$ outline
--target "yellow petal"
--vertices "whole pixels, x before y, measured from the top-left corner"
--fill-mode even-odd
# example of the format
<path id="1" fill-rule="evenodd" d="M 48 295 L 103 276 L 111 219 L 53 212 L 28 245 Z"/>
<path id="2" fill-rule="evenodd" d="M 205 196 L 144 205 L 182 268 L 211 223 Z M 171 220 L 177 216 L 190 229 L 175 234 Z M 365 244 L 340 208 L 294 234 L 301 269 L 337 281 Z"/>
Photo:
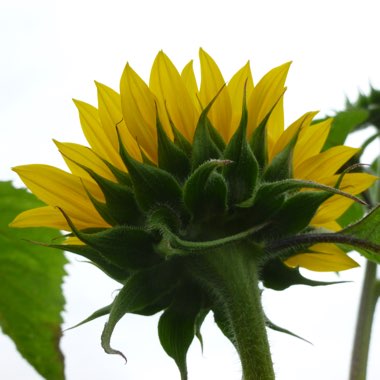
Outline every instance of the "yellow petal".
<path id="1" fill-rule="evenodd" d="M 362 192 L 373 185 L 378 179 L 378 177 L 370 174 L 364 173 L 346 173 L 340 183 L 339 189 L 350 194 L 354 194 L 354 195 L 358 194 Z M 327 178 L 322 178 L 318 181 L 321 183 L 333 187 L 335 187 L 340 175 L 337 174 Z"/>
<path id="2" fill-rule="evenodd" d="M 290 62 L 289 62 L 271 70 L 263 77 L 255 87 L 248 101 L 248 113 L 249 117 L 248 126 L 248 134 L 250 136 L 254 129 L 260 125 L 260 124 L 273 108 L 284 93 L 284 86 L 288 70 L 290 66 Z"/>
<path id="3" fill-rule="evenodd" d="M 121 105 L 123 117 L 128 129 L 137 142 L 147 153 L 154 162 L 157 162 L 157 145 L 156 122 L 156 105 L 154 96 L 146 84 L 128 64 L 127 64 L 122 75 L 120 83 Z"/>
<path id="4" fill-rule="evenodd" d="M 126 126 L 123 117 L 121 107 L 121 100 L 120 95 L 110 88 L 100 83 L 96 82 L 98 97 L 98 111 L 101 122 L 116 152 L 119 152 L 119 145 L 117 133 L 117 128 L 119 132 L 124 145 L 131 156 L 141 162 L 141 153 L 138 145 Z M 122 170 L 127 170 L 118 154 L 118 165 L 114 165 Z"/>
<path id="5" fill-rule="evenodd" d="M 333 230 L 331 227 L 331 223 L 337 219 L 351 206 L 354 201 L 348 198 L 338 195 L 334 195 L 323 203 L 318 209 L 317 212 L 311 221 L 311 225 L 318 227 L 322 227 Z M 375 176 L 365 173 L 347 173 L 343 178 L 339 188 L 344 192 L 355 195 L 359 194 L 371 186 L 378 178 Z M 339 175 L 334 175 L 334 176 L 324 179 L 319 180 L 319 182 L 335 188 Z M 335 231 L 340 229 L 341 228 L 335 229 Z"/>
<path id="6" fill-rule="evenodd" d="M 64 245 L 85 245 L 85 243 L 84 243 L 75 236 L 68 236 L 63 242 Z"/>
<path id="7" fill-rule="evenodd" d="M 246 85 L 246 99 L 248 99 L 252 92 L 254 86 L 249 61 L 247 64 L 234 74 L 227 86 L 230 97 L 232 108 L 232 114 L 231 129 L 230 134 L 232 135 L 235 131 L 239 125 L 241 119 L 242 113 L 243 102 L 244 88 Z M 230 135 L 228 139 L 231 137 Z"/>
<path id="8" fill-rule="evenodd" d="M 307 112 L 302 116 L 294 122 L 279 136 L 278 140 L 273 148 L 271 155 L 272 158 L 282 151 L 290 142 L 300 129 L 304 128 L 309 125 L 314 117 L 318 112 Z"/>
<path id="9" fill-rule="evenodd" d="M 313 227 L 317 228 L 321 228 L 334 232 L 340 231 L 343 228 L 334 220 L 332 221 L 327 221 L 320 224 L 316 223 L 310 223 Z"/>
<path id="10" fill-rule="evenodd" d="M 27 227 L 48 227 L 67 231 L 71 230 L 62 214 L 57 207 L 45 206 L 25 211 L 20 214 L 14 219 L 10 225 L 12 227 L 24 228 Z M 94 219 L 90 226 L 88 220 L 79 219 L 71 216 L 71 219 L 74 225 L 79 229 L 94 228 L 106 228 L 111 226 L 102 219 Z"/>
<path id="11" fill-rule="evenodd" d="M 336 220 L 352 205 L 354 201 L 348 198 L 343 197 L 338 195 L 334 195 L 322 204 L 318 209 L 316 213 L 312 219 L 310 223 L 311 225 L 316 226 L 324 227 L 332 221 Z"/>
<path id="12" fill-rule="evenodd" d="M 332 244 L 321 243 L 308 248 L 315 253 L 306 253 L 293 256 L 285 261 L 286 264 L 292 267 L 302 267 L 313 271 L 326 272 L 337 272 L 357 267 L 360 265 L 348 256 L 336 246 Z"/>
<path id="13" fill-rule="evenodd" d="M 231 134 L 231 127 L 232 109 L 230 97 L 227 88 L 222 88 L 226 83 L 215 61 L 202 49 L 200 49 L 199 53 L 201 68 L 201 76 L 200 99 L 203 107 L 206 107 L 217 94 L 222 89 L 210 110 L 208 116 L 212 124 L 218 131 L 226 142 L 227 142 Z"/>
<path id="14" fill-rule="evenodd" d="M 296 167 L 309 158 L 318 154 L 322 149 L 324 145 L 330 130 L 332 121 L 334 119 L 330 118 L 322 122 L 304 127 L 301 131 L 298 137 L 296 145 L 294 149 L 293 155 L 293 159 Z"/>
<path id="15" fill-rule="evenodd" d="M 200 107 L 198 94 L 199 92 L 197 83 L 193 68 L 193 60 L 191 60 L 183 69 L 181 73 L 181 77 L 185 86 L 186 87 L 190 97 L 192 100 L 195 107 L 199 114 L 201 111 L 201 107 Z"/>
<path id="16" fill-rule="evenodd" d="M 92 177 L 83 169 L 78 165 L 76 163 L 80 164 L 92 170 L 101 176 L 110 180 L 116 181 L 115 177 L 104 162 L 89 148 L 78 144 L 72 143 L 63 143 L 53 140 L 58 148 L 71 172 L 75 175 L 89 179 Z"/>
<path id="17" fill-rule="evenodd" d="M 151 70 L 149 86 L 151 90 L 156 96 L 161 104 L 165 104 L 169 113 L 171 119 L 176 127 L 184 136 L 188 141 L 192 141 L 195 129 L 199 115 L 183 81 L 178 71 L 168 57 L 161 51 L 156 57 Z"/>
<path id="18" fill-rule="evenodd" d="M 73 100 L 78 110 L 81 124 L 83 132 L 87 140 L 94 151 L 95 152 L 116 166 L 120 167 L 121 161 L 119 153 L 112 144 L 111 140 L 101 124 L 98 113 L 98 110 L 94 107 L 86 103 L 77 100 Z"/>
<path id="19" fill-rule="evenodd" d="M 57 206 L 63 209 L 71 218 L 83 221 L 89 228 L 95 225 L 102 225 L 106 224 L 97 212 L 88 197 L 83 185 L 83 181 L 78 177 L 51 166 L 34 164 L 32 165 L 19 166 L 13 169 L 20 177 L 26 186 L 41 200 L 48 205 L 53 206 Z M 90 191 L 96 191 L 90 182 L 85 182 L 86 188 L 88 185 Z"/>
<path id="20" fill-rule="evenodd" d="M 339 168 L 349 160 L 358 150 L 358 149 L 342 146 L 336 146 L 325 151 L 304 161 L 299 165 L 294 161 L 294 178 L 309 179 L 318 182 L 322 178 L 335 174 Z"/>
<path id="21" fill-rule="evenodd" d="M 70 230 L 70 229 L 62 213 L 56 208 L 49 206 L 41 207 L 25 211 L 20 214 L 14 219 L 10 225 L 12 227 L 18 227 L 22 228 L 27 227 L 48 227 L 55 228 L 61 230 Z"/>

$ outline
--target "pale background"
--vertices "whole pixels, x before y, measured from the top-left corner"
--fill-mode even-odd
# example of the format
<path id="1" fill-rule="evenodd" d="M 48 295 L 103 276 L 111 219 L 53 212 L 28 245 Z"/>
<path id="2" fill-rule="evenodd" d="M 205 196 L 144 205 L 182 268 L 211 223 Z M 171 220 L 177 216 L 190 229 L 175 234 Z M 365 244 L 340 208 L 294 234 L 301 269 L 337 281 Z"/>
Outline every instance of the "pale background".
<path id="1" fill-rule="evenodd" d="M 117 89 L 120 76 L 127 60 L 144 79 L 148 80 L 150 67 L 157 51 L 163 49 L 180 69 L 193 57 L 197 63 L 198 47 L 202 47 L 214 57 L 228 80 L 249 58 L 256 81 L 271 68 L 292 59 L 293 63 L 287 82 L 286 117 L 289 122 L 307 111 L 318 109 L 324 114 L 341 109 L 346 95 L 353 100 L 359 90 L 368 91 L 369 83 L 380 88 L 379 17 L 379 2 L 366 0 L 356 1 L 300 1 L 146 0 L 123 1 L 67 0 L 58 1 L 0 0 L 0 180 L 13 180 L 17 186 L 21 185 L 9 168 L 16 165 L 30 163 L 46 163 L 63 167 L 63 162 L 50 139 L 83 143 L 76 109 L 70 99 L 76 98 L 96 105 L 95 79 Z M 341 274 L 340 278 L 351 283 L 321 288 L 295 287 L 283 292 L 264 291 L 264 305 L 268 316 L 276 323 L 289 329 L 311 341 L 313 346 L 281 333 L 269 332 L 277 380 L 338 380 L 347 378 L 350 355 L 363 269 L 359 268 Z M 116 328 L 112 344 L 128 356 L 127 366 L 120 357 L 106 355 L 100 347 L 100 335 L 104 319 L 65 333 L 61 343 L 65 354 L 67 379 L 119 380 L 178 379 L 178 373 L 173 361 L 161 349 L 156 332 L 157 318 L 126 316 Z M 64 290 L 66 295 L 65 328 L 75 324 L 96 309 L 108 304 L 118 286 L 94 268 L 70 255 L 69 275 L 65 280 Z M 210 316 L 204 326 L 205 351 L 202 355 L 198 342 L 194 341 L 189 353 L 190 380 L 222 379 L 237 380 L 241 378 L 238 357 L 231 345 L 217 329 Z M 41 378 L 16 352 L 13 344 L 7 337 L 0 335 L 0 380 L 36 380 Z M 377 315 L 371 348 L 368 380 L 380 379 L 380 320 Z M 307 274 L 317 279 L 336 279 L 335 275 Z M 353 145 L 358 143 L 360 136 L 351 140 Z"/>

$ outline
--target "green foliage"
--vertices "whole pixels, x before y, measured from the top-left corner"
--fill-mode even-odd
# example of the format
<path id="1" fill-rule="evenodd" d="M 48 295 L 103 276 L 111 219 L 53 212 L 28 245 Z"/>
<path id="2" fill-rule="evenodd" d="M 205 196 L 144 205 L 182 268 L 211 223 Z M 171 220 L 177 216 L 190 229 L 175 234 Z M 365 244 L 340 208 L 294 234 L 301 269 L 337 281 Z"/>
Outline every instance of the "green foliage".
<path id="1" fill-rule="evenodd" d="M 346 111 L 340 112 L 335 116 L 327 139 L 323 148 L 324 151 L 334 146 L 343 145 L 348 135 L 357 127 L 366 121 L 369 115 L 368 111 L 364 109 L 358 108 L 354 108 Z"/>
<path id="2" fill-rule="evenodd" d="M 368 259 L 380 265 L 380 206 L 378 206 L 362 219 L 356 223 L 349 226 L 339 232 L 339 235 L 344 235 L 353 238 L 352 242 L 349 240 L 345 243 L 358 249 L 360 253 L 364 255 Z"/>
<path id="3" fill-rule="evenodd" d="M 13 339 L 19 352 L 43 377 L 49 380 L 57 380 L 64 379 L 64 359 L 59 347 L 61 332 L 61 315 L 65 301 L 61 291 L 62 280 L 65 273 L 63 267 L 66 261 L 62 253 L 54 249 L 45 248 L 24 240 L 41 241 L 49 241 L 57 236 L 57 231 L 44 228 L 14 229 L 7 227 L 15 216 L 24 210 L 41 206 L 41 202 L 25 190 L 21 189 L 14 189 L 9 182 L 0 182 L 0 324 L 2 331 Z"/>
<path id="4" fill-rule="evenodd" d="M 338 220 L 339 225 L 344 228 L 353 223 L 361 219 L 364 215 L 364 209 L 361 205 L 357 203 L 353 203 L 349 208 Z"/>

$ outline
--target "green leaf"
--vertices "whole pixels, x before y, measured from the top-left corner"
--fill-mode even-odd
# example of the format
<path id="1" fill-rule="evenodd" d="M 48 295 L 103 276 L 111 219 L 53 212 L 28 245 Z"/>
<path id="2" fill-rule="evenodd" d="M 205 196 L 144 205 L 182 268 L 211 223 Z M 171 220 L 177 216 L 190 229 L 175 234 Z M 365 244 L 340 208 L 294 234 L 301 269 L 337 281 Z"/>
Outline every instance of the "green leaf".
<path id="1" fill-rule="evenodd" d="M 353 224 L 338 232 L 336 235 L 345 235 L 348 237 L 347 242 L 342 242 L 358 249 L 358 251 L 368 259 L 380 265 L 380 206 L 378 206 L 357 223 Z M 356 241 L 350 241 L 350 238 L 354 238 Z"/>
<path id="2" fill-rule="evenodd" d="M 167 262 L 154 267 L 139 271 L 131 275 L 124 286 L 117 295 L 112 305 L 108 321 L 105 326 L 101 338 L 102 346 L 106 353 L 111 354 L 118 354 L 125 358 L 125 357 L 120 351 L 113 349 L 110 345 L 111 336 L 117 323 L 127 313 L 133 313 L 147 315 L 157 312 L 163 308 L 168 306 L 168 300 L 171 299 L 171 295 L 177 285 L 180 272 L 174 264 Z"/>
<path id="3" fill-rule="evenodd" d="M 351 109 L 346 111 L 340 112 L 335 116 L 327 139 L 325 144 L 322 150 L 326 150 L 334 146 L 343 145 L 349 133 L 355 129 L 358 126 L 368 119 L 370 113 L 366 110 L 361 108 Z"/>
<path id="4" fill-rule="evenodd" d="M 29 209 L 42 206 L 42 203 L 24 189 L 14 189 L 10 182 L 0 182 L 0 189 L 0 325 L 3 332 L 13 339 L 19 352 L 43 377 L 49 380 L 57 380 L 64 379 L 64 369 L 63 356 L 59 347 L 62 320 L 61 315 L 65 301 L 61 290 L 63 276 L 65 275 L 64 266 L 67 262 L 62 252 L 32 244 L 24 239 L 48 241 L 58 236 L 58 231 L 45 228 L 31 228 L 23 229 L 9 228 L 8 224 L 21 212 Z"/>
<path id="5" fill-rule="evenodd" d="M 159 337 L 161 344 L 168 355 L 174 359 L 179 369 L 181 376 L 181 380 L 187 380 L 187 369 L 186 360 L 187 352 L 191 344 L 195 334 L 197 322 L 197 318 L 201 310 L 201 298 L 198 290 L 192 286 L 183 287 L 178 291 L 172 304 L 164 312 L 160 318 L 158 326 Z"/>
<path id="6" fill-rule="evenodd" d="M 349 208 L 337 221 L 340 226 L 344 228 L 353 223 L 361 219 L 364 215 L 364 209 L 361 205 L 357 203 L 353 203 Z"/>
<path id="7" fill-rule="evenodd" d="M 224 153 L 224 159 L 230 160 L 232 161 L 231 165 L 226 166 L 223 170 L 223 174 L 228 182 L 229 196 L 230 202 L 233 204 L 239 203 L 251 197 L 253 193 L 257 181 L 259 169 L 258 163 L 247 141 L 246 135 L 248 116 L 245 101 L 245 95 L 244 95 L 242 115 L 239 127 L 231 139 Z"/>

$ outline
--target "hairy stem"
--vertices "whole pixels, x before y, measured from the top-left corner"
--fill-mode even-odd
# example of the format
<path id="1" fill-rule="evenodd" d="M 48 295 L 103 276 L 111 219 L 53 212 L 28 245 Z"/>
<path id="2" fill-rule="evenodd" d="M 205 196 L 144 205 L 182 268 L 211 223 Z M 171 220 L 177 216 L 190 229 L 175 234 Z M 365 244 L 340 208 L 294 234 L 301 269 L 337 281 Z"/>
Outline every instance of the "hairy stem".
<path id="1" fill-rule="evenodd" d="M 193 257 L 191 265 L 191 270 L 194 277 L 207 291 L 212 302 L 216 321 L 223 332 L 234 345 L 238 352 L 241 362 L 244 380 L 274 380 L 274 374 L 263 312 L 261 304 L 261 296 L 258 284 L 258 266 L 253 246 L 240 243 L 213 250 L 204 255 Z"/>

